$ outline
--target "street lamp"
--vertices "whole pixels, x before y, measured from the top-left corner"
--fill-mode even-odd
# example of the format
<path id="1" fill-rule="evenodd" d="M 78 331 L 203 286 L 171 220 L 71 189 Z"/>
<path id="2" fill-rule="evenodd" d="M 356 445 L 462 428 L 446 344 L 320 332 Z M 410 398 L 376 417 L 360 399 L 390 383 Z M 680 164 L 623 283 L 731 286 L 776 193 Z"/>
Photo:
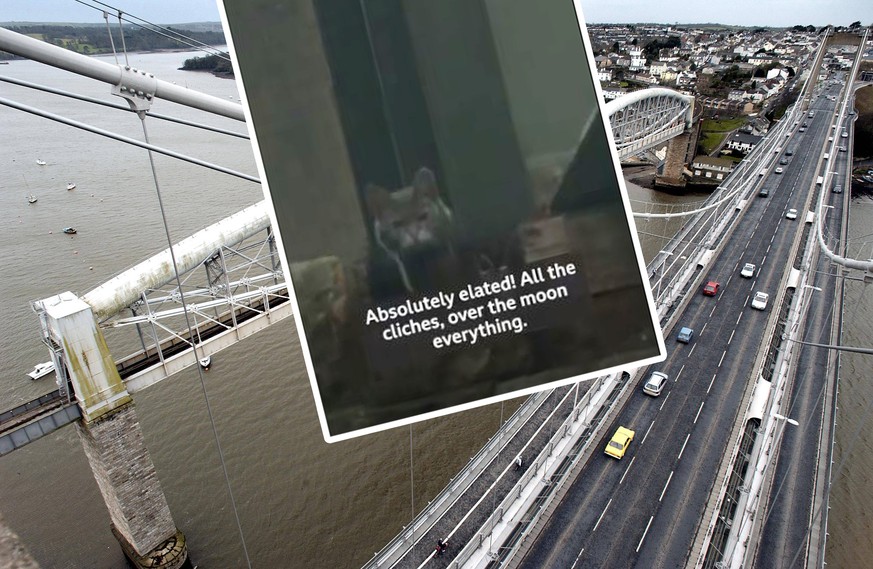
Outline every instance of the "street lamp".
<path id="1" fill-rule="evenodd" d="M 799 423 L 797 421 L 790 418 L 774 412 L 771 412 L 771 417 L 772 417 L 778 420 L 783 420 L 795 426 L 799 426 Z"/>

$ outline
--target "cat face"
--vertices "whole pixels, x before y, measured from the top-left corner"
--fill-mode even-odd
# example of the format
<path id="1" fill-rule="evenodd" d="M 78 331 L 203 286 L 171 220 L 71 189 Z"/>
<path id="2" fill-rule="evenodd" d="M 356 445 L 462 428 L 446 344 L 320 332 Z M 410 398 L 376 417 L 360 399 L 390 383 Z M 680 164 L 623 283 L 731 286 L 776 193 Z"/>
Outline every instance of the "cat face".
<path id="1" fill-rule="evenodd" d="M 425 247 L 438 246 L 450 238 L 451 212 L 440 197 L 433 172 L 426 168 L 422 168 L 415 174 L 413 185 L 391 192 L 382 187 L 370 184 L 367 187 L 367 202 L 374 219 L 373 226 L 377 240 L 383 248 L 391 252 L 398 253 Z"/>

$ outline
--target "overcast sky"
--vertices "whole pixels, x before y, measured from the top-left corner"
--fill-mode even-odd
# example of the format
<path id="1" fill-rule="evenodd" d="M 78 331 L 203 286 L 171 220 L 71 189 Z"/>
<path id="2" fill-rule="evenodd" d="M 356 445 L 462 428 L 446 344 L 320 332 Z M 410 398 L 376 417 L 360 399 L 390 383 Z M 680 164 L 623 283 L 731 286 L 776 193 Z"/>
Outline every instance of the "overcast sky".
<path id="1" fill-rule="evenodd" d="M 826 24 L 847 25 L 859 19 L 865 26 L 873 21 L 873 0 L 732 0 L 687 2 L 683 0 L 581 0 L 586 21 L 590 23 L 626 23 L 647 22 L 670 23 L 715 23 L 756 26 L 822 25 Z M 102 22 L 102 12 L 82 4 L 98 5 L 92 0 L 82 0 L 81 4 L 74 0 L 0 0 L 0 21 L 63 22 Z M 105 0 L 104 3 L 120 9 L 134 16 L 161 24 L 220 20 L 215 0 Z"/>

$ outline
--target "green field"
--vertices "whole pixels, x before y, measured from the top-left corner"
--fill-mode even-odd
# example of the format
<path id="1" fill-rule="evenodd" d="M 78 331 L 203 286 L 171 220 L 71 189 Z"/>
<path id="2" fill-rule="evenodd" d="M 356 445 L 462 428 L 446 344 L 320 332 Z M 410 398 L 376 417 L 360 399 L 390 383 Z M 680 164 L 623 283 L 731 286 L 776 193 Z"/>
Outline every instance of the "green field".
<path id="1" fill-rule="evenodd" d="M 714 120 L 715 119 L 704 119 L 702 126 L 702 132 L 729 132 L 746 125 L 746 120 L 743 116 L 738 118 Z"/>

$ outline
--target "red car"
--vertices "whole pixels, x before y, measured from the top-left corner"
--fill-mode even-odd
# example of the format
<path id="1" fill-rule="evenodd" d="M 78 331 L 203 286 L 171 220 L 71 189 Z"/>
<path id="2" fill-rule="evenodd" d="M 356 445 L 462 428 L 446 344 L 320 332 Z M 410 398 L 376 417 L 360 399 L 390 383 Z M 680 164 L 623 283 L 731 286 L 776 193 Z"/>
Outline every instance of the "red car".
<path id="1" fill-rule="evenodd" d="M 719 287 L 719 283 L 715 281 L 710 281 L 703 287 L 703 294 L 709 296 L 714 296 L 718 293 Z"/>

